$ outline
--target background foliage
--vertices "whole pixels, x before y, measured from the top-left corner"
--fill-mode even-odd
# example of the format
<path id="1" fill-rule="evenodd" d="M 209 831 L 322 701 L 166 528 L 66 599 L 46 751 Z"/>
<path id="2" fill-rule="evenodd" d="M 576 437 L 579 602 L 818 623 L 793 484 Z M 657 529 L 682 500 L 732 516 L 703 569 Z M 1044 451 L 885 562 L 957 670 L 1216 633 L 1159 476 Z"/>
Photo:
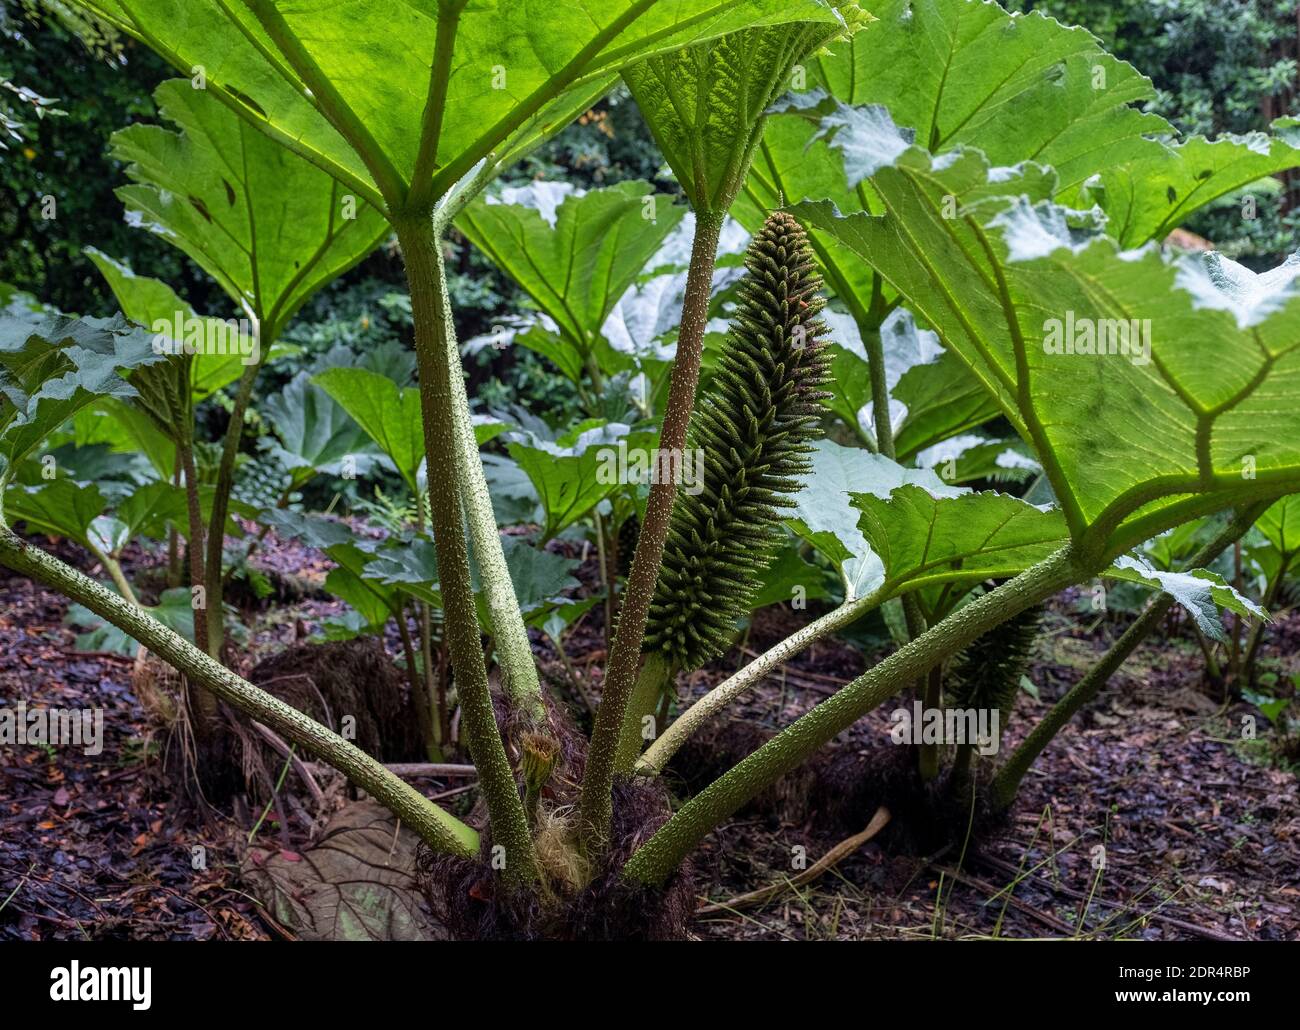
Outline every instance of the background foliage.
<path id="1" fill-rule="evenodd" d="M 123 167 L 108 154 L 109 134 L 134 121 L 158 121 L 151 91 L 172 73 L 152 51 L 110 32 L 102 34 L 55 0 L 0 0 L 0 79 L 49 101 L 44 111 L 11 89 L 1 89 L 0 190 L 0 279 L 64 310 L 105 317 L 117 306 L 82 249 L 92 245 L 147 275 L 172 283 L 197 310 L 219 310 L 220 292 L 188 259 L 152 235 L 127 226 L 113 189 L 124 181 Z M 1087 25 L 1115 53 L 1151 77 L 1159 93 L 1152 107 L 1186 133 L 1216 134 L 1264 129 L 1277 117 L 1295 113 L 1296 77 L 1300 53 L 1300 0 L 1008 0 L 1011 10 L 1039 9 L 1066 23 Z M 262 389 L 273 392 L 339 344 L 361 353 L 386 345 L 410 347 L 411 324 L 400 258 L 390 244 L 311 300 L 285 338 L 302 351 L 271 368 Z M 636 106 L 621 88 L 502 177 L 506 183 L 562 179 L 586 190 L 630 179 L 650 180 L 660 191 L 678 192 Z M 1256 219 L 1243 218 L 1241 196 L 1229 196 L 1199 212 L 1188 227 L 1252 268 L 1271 267 L 1292 250 L 1300 222 L 1300 179 L 1293 176 L 1254 185 Z M 532 351 L 513 346 L 500 351 L 487 347 L 468 357 L 472 393 L 487 408 L 502 409 L 526 396 L 532 411 L 553 425 L 571 424 L 581 416 L 574 388 Z M 453 234 L 448 264 L 451 294 L 462 341 L 489 331 L 503 317 L 526 305 L 519 289 L 458 234 Z M 201 416 L 218 433 L 229 399 L 219 395 Z M 317 490 L 345 489 L 350 501 L 370 488 L 335 481 L 318 484 Z M 261 426 L 254 411 L 245 451 L 258 455 Z M 57 219 L 42 219 L 41 197 L 57 198 Z M 77 102 L 61 108 L 58 98 L 75 97 Z"/>
<path id="2" fill-rule="evenodd" d="M 1152 79 L 1159 95 L 1151 107 L 1186 134 L 1214 135 L 1266 129 L 1275 118 L 1296 114 L 1297 70 L 1300 53 L 1300 4 L 1295 0 L 1009 0 L 1003 5 L 1010 10 L 1040 10 L 1067 24 L 1084 25 L 1101 38 L 1109 52 L 1129 62 Z M 1279 190 L 1256 186 L 1258 219 L 1242 219 L 1240 198 L 1225 198 L 1199 214 L 1187 228 L 1211 240 L 1219 249 L 1258 270 L 1273 265 L 1295 248 L 1296 231 L 1300 226 L 1300 178 L 1289 172 Z"/>

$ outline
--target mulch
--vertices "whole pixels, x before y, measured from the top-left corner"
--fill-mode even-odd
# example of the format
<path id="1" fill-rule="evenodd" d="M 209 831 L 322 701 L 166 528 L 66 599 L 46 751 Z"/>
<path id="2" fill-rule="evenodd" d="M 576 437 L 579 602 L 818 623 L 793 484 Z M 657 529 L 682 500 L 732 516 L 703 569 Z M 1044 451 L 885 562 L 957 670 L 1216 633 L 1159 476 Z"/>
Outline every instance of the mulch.
<path id="1" fill-rule="evenodd" d="M 1028 776 L 1009 820 L 966 843 L 929 854 L 911 854 L 885 831 L 821 878 L 759 906 L 697 917 L 691 931 L 701 938 L 750 939 L 1033 937 L 1184 939 L 1300 939 L 1300 819 L 1296 775 L 1269 762 L 1267 743 L 1240 740 L 1241 718 L 1260 714 L 1243 702 L 1224 707 L 1206 697 L 1198 652 L 1181 637 L 1142 648 L 1095 702 L 1054 741 Z M 288 935 L 248 892 L 238 875 L 239 858 L 259 812 L 212 812 L 177 802 L 157 774 L 159 742 L 130 686 L 131 661 L 112 655 L 78 654 L 62 598 L 0 569 L 0 704 L 103 709 L 105 741 L 99 756 L 68 748 L 0 746 L 0 939 L 263 939 Z M 750 811 L 707 837 L 697 863 L 700 899 L 721 902 L 793 875 L 839 841 L 825 832 Z M 841 641 L 823 641 L 751 690 L 730 717 L 775 730 L 863 671 L 870 656 Z M 1067 596 L 1054 606 L 1031 673 L 1040 699 L 1022 693 L 1006 746 L 1011 746 L 1123 627 L 1123 619 L 1084 623 Z M 310 597 L 254 614 L 248 662 L 301 641 L 341 606 Z M 271 536 L 256 559 L 266 569 L 322 581 L 329 564 L 313 551 Z M 598 606 L 567 641 L 571 657 L 597 694 L 605 644 Z M 1285 674 L 1299 671 L 1300 616 L 1290 616 L 1270 629 L 1264 656 Z M 759 614 L 745 645 L 758 653 L 810 616 L 771 608 Z M 837 747 L 871 750 L 888 742 L 887 713 L 877 711 L 842 736 Z M 259 830 L 259 845 L 289 852 L 301 842 L 270 813 Z M 734 654 L 692 678 L 684 693 L 698 695 L 725 677 L 744 656 Z M 539 638 L 542 667 L 559 683 L 566 674 Z M 430 793 L 461 786 L 430 781 Z M 63 554 L 85 567 L 84 555 Z"/>

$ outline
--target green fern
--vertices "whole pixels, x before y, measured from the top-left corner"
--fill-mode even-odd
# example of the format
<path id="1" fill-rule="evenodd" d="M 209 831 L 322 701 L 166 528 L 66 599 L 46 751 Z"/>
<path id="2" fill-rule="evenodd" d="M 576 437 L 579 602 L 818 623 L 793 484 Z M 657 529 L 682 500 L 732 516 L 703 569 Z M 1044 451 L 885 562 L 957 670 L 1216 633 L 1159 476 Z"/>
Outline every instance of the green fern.
<path id="1" fill-rule="evenodd" d="M 359 496 L 355 506 L 391 533 L 400 533 L 416 525 L 420 520 L 420 510 L 422 505 L 427 512 L 427 492 L 422 492 L 419 502 L 408 495 L 390 496 L 377 485 L 374 488 L 374 501 Z"/>
<path id="2" fill-rule="evenodd" d="M 825 304 L 805 232 L 791 215 L 780 211 L 770 215 L 749 248 L 737 307 L 717 371 L 693 412 L 687 446 L 703 450 L 703 489 L 695 495 L 679 490 L 647 627 L 645 650 L 661 652 L 676 669 L 696 669 L 727 648 L 781 537 L 782 510 L 794 505 L 787 495 L 801 488 L 800 478 L 810 472 L 810 441 L 818 437 L 829 361 L 824 344 L 825 324 L 815 316 Z"/>

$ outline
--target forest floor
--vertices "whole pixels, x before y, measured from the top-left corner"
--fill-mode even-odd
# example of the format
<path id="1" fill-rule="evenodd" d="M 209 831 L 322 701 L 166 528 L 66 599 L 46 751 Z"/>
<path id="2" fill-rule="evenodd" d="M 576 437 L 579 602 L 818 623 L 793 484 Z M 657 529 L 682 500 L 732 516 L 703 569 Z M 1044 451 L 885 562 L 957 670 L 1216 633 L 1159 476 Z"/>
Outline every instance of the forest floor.
<path id="1" fill-rule="evenodd" d="M 708 939 L 919 939 L 937 937 L 1215 939 L 1300 939 L 1300 814 L 1295 773 L 1279 766 L 1265 719 L 1250 705 L 1210 700 L 1197 646 L 1179 633 L 1141 649 L 1093 703 L 1063 731 L 1034 766 L 1008 819 L 965 838 L 965 827 L 935 846 L 904 812 L 819 879 L 758 904 L 734 903 L 738 896 L 795 876 L 841 840 L 863 829 L 883 799 L 852 783 L 838 796 L 836 780 L 794 779 L 764 803 L 749 807 L 708 837 L 694 863 L 700 905 L 690 933 Z M 320 866 L 310 849 L 324 825 L 301 804 L 235 804 L 214 812 L 179 803 L 159 771 L 163 739 L 132 687 L 133 660 L 112 654 L 78 652 L 62 598 L 0 569 L 0 707 L 103 709 L 103 752 L 88 755 L 83 748 L 0 745 L 0 939 L 261 939 L 300 936 L 246 874 L 250 865 Z M 669 782 L 679 788 L 747 750 L 864 670 L 870 656 L 839 640 L 820 643 L 768 678 L 673 764 Z M 1003 742 L 1010 747 L 1107 647 L 1128 617 L 1083 615 L 1068 594 L 1050 608 L 1029 677 L 1039 696 L 1022 691 Z M 253 615 L 253 635 L 240 651 L 247 664 L 303 640 L 338 604 L 309 596 L 286 599 Z M 888 711 L 882 709 L 840 736 L 833 755 L 841 770 L 886 768 L 906 751 L 890 744 Z M 320 582 L 329 566 L 318 554 L 271 537 L 257 564 L 303 583 Z M 1274 623 L 1266 637 L 1264 664 L 1285 677 L 1300 670 L 1300 614 Z M 568 643 L 573 662 L 597 693 L 604 645 L 597 608 Z M 759 613 L 743 647 L 757 654 L 810 615 L 771 608 Z M 418 786 L 464 811 L 474 792 L 464 779 L 420 779 Z M 684 698 L 701 694 L 748 656 L 737 651 L 682 685 Z M 544 672 L 558 685 L 566 675 L 548 646 L 536 644 Z M 336 810 L 347 802 L 340 777 L 321 780 Z M 1241 719 L 1255 716 L 1261 740 L 1241 741 Z M 59 548 L 66 558 L 87 567 L 74 548 Z"/>

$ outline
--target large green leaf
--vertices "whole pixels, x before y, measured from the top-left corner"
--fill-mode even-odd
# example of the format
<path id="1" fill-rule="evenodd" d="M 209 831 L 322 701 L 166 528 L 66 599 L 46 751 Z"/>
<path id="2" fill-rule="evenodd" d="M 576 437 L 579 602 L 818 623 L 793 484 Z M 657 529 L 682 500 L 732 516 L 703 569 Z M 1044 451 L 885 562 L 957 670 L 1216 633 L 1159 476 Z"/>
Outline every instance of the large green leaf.
<path id="1" fill-rule="evenodd" d="M 324 389 L 312 382 L 310 373 L 303 371 L 294 376 L 280 392 L 266 399 L 261 406 L 262 413 L 274 430 L 278 443 L 270 447 L 270 451 L 292 475 L 295 483 L 301 483 L 318 473 L 337 475 L 363 476 L 370 471 L 376 457 L 374 445 L 361 427 Z"/>
<path id="2" fill-rule="evenodd" d="M 1071 200 L 1085 189 L 1111 213 L 1111 232 L 1128 247 L 1165 234 L 1201 206 L 1253 179 L 1294 163 L 1285 144 L 1260 139 L 1168 145 L 1150 137 L 1173 134 L 1167 121 L 1132 106 L 1154 96 L 1149 81 L 1107 53 L 1085 29 L 1069 28 L 1039 13 L 1012 17 L 995 4 L 973 0 L 884 0 L 869 6 L 875 20 L 810 64 L 807 88 L 782 101 L 771 115 L 736 215 L 752 229 L 770 208 L 802 200 L 831 199 L 842 212 L 881 212 L 881 200 L 864 180 L 913 142 L 936 154 L 962 146 L 979 146 L 998 167 L 1031 160 L 1057 168 L 1059 199 Z M 917 369 L 901 388 L 915 400 L 930 399 L 917 419 L 899 430 L 897 452 L 905 457 L 980 423 L 993 414 L 964 368 L 947 362 Z M 816 229 L 809 235 L 830 286 L 844 302 L 864 335 L 880 327 L 893 291 L 874 281 L 868 266 Z M 1167 186 L 1177 191 L 1177 204 L 1167 199 Z M 847 358 L 845 372 L 861 372 Z"/>
<path id="3" fill-rule="evenodd" d="M 1157 569 L 1141 557 L 1126 555 L 1117 560 L 1108 572 L 1110 578 L 1137 583 L 1168 594 L 1190 613 L 1200 630 L 1213 639 L 1226 642 L 1227 636 L 1218 613 L 1221 609 L 1231 611 L 1244 618 L 1268 619 L 1265 610 L 1241 594 L 1216 573 L 1202 569 L 1185 572 L 1170 572 Z"/>
<path id="4" fill-rule="evenodd" d="M 1119 160 L 1158 149 L 1143 133 L 1170 131 L 1168 123 L 1153 115 L 1142 115 L 1128 105 L 1153 95 L 1149 82 L 1105 52 L 1087 30 L 1068 28 L 1038 13 L 1013 18 L 995 4 L 960 0 L 886 0 L 869 6 L 875 20 L 810 63 L 804 86 L 777 105 L 768 123 L 735 215 L 752 230 L 771 208 L 803 200 L 831 199 L 843 213 L 881 209 L 861 179 L 912 141 L 936 153 L 963 143 L 987 149 L 996 164 L 1012 165 L 1029 158 L 1061 165 L 1075 183 Z M 865 333 L 877 328 L 886 312 L 877 306 L 869 312 L 873 283 L 870 271 L 825 235 L 814 231 L 810 236 L 831 288 L 843 299 Z"/>
<path id="5" fill-rule="evenodd" d="M 56 479 L 42 485 L 29 487 L 12 486 L 4 493 L 5 520 L 11 523 L 24 522 L 29 530 L 66 538 L 85 546 L 92 523 L 104 513 L 106 501 L 96 484 L 79 484 L 69 479 Z"/>
<path id="6" fill-rule="evenodd" d="M 966 588 L 986 579 L 1013 576 L 1063 546 L 1068 538 L 1060 512 L 1034 506 L 1012 496 L 991 492 L 976 493 L 944 483 L 932 470 L 907 468 L 881 455 L 821 440 L 815 447 L 812 476 L 795 496 L 796 508 L 789 525 L 837 568 L 842 578 L 846 601 L 870 597 L 877 603 L 916 590 L 927 614 L 945 614 L 966 592 Z"/>
<path id="7" fill-rule="evenodd" d="M 213 89 L 195 89 L 187 80 L 171 80 L 158 87 L 156 98 L 162 115 L 180 128 L 179 132 L 139 123 L 113 134 L 113 156 L 126 163 L 132 183 L 117 190 L 131 217 L 185 251 L 218 282 L 242 312 L 250 313 L 262 338 L 272 341 L 301 304 L 316 290 L 371 252 L 388 229 L 380 213 L 319 169 L 264 136 L 222 104 Z"/>
<path id="8" fill-rule="evenodd" d="M 938 496 L 921 486 L 906 484 L 887 494 L 854 494 L 853 503 L 861 512 L 860 529 L 884 565 L 883 597 L 912 591 L 928 599 L 927 614 L 946 614 L 965 589 L 953 593 L 948 587 L 969 587 L 988 579 L 1010 579 L 1050 556 L 1068 542 L 1068 532 L 1060 510 L 1037 507 L 1013 496 L 989 491 Z M 1139 556 L 1122 555 L 1102 573 L 1106 578 L 1134 583 L 1169 594 L 1190 613 L 1204 632 L 1218 640 L 1224 637 L 1218 610 L 1230 610 L 1244 617 L 1264 617 L 1264 612 L 1214 573 L 1202 569 L 1176 573 L 1161 571 Z"/>
<path id="9" fill-rule="evenodd" d="M 813 470 L 802 488 L 793 495 L 795 506 L 789 525 L 834 564 L 841 575 L 847 600 L 867 596 L 881 587 L 886 574 L 881 561 L 860 529 L 861 514 L 854 504 L 853 495 L 864 492 L 887 498 L 896 487 L 910 484 L 925 492 L 945 497 L 956 496 L 962 492 L 943 483 L 932 471 L 906 468 L 879 454 L 822 440 L 813 446 Z"/>
<path id="10" fill-rule="evenodd" d="M 1260 133 L 1210 142 L 1197 136 L 1184 142 L 1163 142 L 1175 132 L 1166 120 L 1133 106 L 1155 97 L 1150 82 L 1130 66 L 1108 54 L 1086 29 L 1067 27 L 1040 12 L 1011 16 L 996 4 L 971 0 L 886 0 L 871 7 L 876 19 L 813 66 L 809 92 L 795 97 L 769 124 L 750 190 L 770 204 L 774 187 L 783 188 L 787 199 L 834 199 L 844 211 L 860 209 L 869 199 L 856 188 L 888 154 L 894 137 L 882 123 L 882 107 L 912 142 L 936 155 L 963 146 L 980 148 L 995 166 L 1010 166 L 1029 160 L 1054 167 L 1059 177 L 1058 199 L 1074 204 L 1086 183 L 1088 199 L 1101 203 L 1111 217 L 1110 233 L 1128 247 L 1164 236 L 1202 206 L 1264 176 L 1300 164 L 1300 150 Z M 825 144 L 841 154 L 848 177 L 835 168 Z"/>
<path id="11" fill-rule="evenodd" d="M 80 319 L 62 315 L 49 315 L 36 322 L 14 317 L 0 317 L 0 484 L 9 478 L 15 465 L 72 416 L 102 398 L 132 399 L 138 394 L 122 374 L 164 360 L 154 349 L 150 334 L 129 324 L 120 315 L 109 319 Z"/>
<path id="12" fill-rule="evenodd" d="M 750 601 L 754 610 L 773 604 L 788 604 L 797 610 L 802 609 L 808 600 L 823 600 L 829 597 L 828 582 L 830 578 L 825 570 L 807 561 L 800 555 L 795 541 L 791 541 L 762 573 L 761 584 Z"/>
<path id="13" fill-rule="evenodd" d="M 558 366 L 574 380 L 573 370 L 583 368 L 611 311 L 685 213 L 685 208 L 653 193 L 648 183 L 626 182 L 602 190 L 566 192 L 558 206 L 542 205 L 537 190 L 555 191 L 557 185 L 539 183 L 479 199 L 469 206 L 456 223 L 463 233 L 526 291 L 538 307 L 556 323 L 566 343 L 577 350 L 576 362 L 553 356 Z"/>
<path id="14" fill-rule="evenodd" d="M 1294 558 L 1300 551 L 1300 495 L 1292 495 L 1282 499 L 1268 509 L 1256 523 L 1256 528 L 1260 530 L 1274 548 L 1284 557 L 1288 559 Z"/>
<path id="15" fill-rule="evenodd" d="M 349 565 L 340 564 L 337 568 L 331 570 L 326 577 L 325 588 L 352 607 L 361 617 L 368 632 L 375 633 L 381 631 L 385 624 L 400 613 L 401 593 L 397 588 L 355 570 Z M 356 552 L 340 548 L 334 548 L 338 555 L 327 551 L 336 562 L 341 557 L 345 560 Z"/>
<path id="16" fill-rule="evenodd" d="M 168 482 L 157 481 L 144 485 L 118 504 L 114 513 L 117 519 L 125 525 L 130 535 L 140 534 L 156 539 L 163 539 L 169 527 L 175 527 L 183 531 L 188 531 L 187 500 L 183 489 Z M 201 507 L 204 491 L 200 490 Z M 210 512 L 210 499 L 207 506 Z"/>
<path id="17" fill-rule="evenodd" d="M 425 537 L 417 537 L 377 550 L 375 560 L 365 568 L 365 578 L 397 588 L 437 607 L 441 606 L 436 550 L 432 541 Z"/>
<path id="18" fill-rule="evenodd" d="M 903 485 L 885 496 L 875 493 L 855 493 L 853 503 L 861 512 L 860 529 L 884 565 L 886 583 L 891 594 L 937 582 L 963 581 L 972 584 L 988 578 L 1009 578 L 1042 560 L 1063 545 L 1068 535 L 1059 510 L 1041 509 L 1009 495 L 990 492 L 968 493 L 943 497 L 917 485 Z"/>
<path id="19" fill-rule="evenodd" d="M 531 481 L 541 501 L 545 518 L 542 538 L 550 539 L 586 516 L 603 500 L 627 484 L 626 469 L 619 469 L 619 447 L 624 445 L 635 458 L 639 438 L 626 437 L 627 427 L 618 423 L 590 426 L 584 423 L 578 430 L 557 442 L 544 440 L 531 433 L 514 434 L 507 445 L 510 455 Z"/>
<path id="20" fill-rule="evenodd" d="M 28 531 L 63 537 L 91 550 L 110 556 L 117 555 L 139 527 L 121 518 L 106 515 L 107 500 L 96 484 L 80 483 L 68 478 L 59 478 L 36 485 L 11 485 L 4 494 L 5 519 L 11 523 L 24 523 Z M 148 491 L 147 487 L 132 496 L 131 501 Z M 167 486 L 155 482 L 151 487 Z"/>
<path id="21" fill-rule="evenodd" d="M 171 481 L 175 468 L 176 448 L 172 440 L 158 431 L 152 419 L 133 404 L 107 396 L 77 412 L 71 423 L 77 446 L 104 445 L 118 453 L 137 454 L 145 456 L 158 478 Z"/>
<path id="22" fill-rule="evenodd" d="M 1287 274 L 1233 294 L 1218 287 L 1202 260 L 1168 258 L 1153 248 L 1128 253 L 1073 214 L 1046 201 L 1050 181 L 1033 168 L 993 171 L 979 152 L 963 151 L 938 159 L 911 147 L 870 179 L 889 213 L 840 216 L 828 202 L 796 205 L 796 214 L 839 240 L 880 271 L 977 377 L 1041 459 L 1075 537 L 1118 554 L 1180 520 L 1269 492 L 1286 493 L 1300 486 L 1300 308 L 1294 264 Z M 1117 326 L 1135 325 L 1132 343 L 1120 346 Z M 1106 332 L 1109 344 L 1096 354 L 1096 332 Z M 1084 330 L 1093 327 L 1093 353 L 1086 352 Z M 1071 336 L 1071 352 L 1058 352 L 1062 335 Z"/>
<path id="23" fill-rule="evenodd" d="M 789 86 L 793 65 L 839 35 L 852 33 L 863 19 L 855 4 L 831 4 L 787 3 L 792 24 L 748 28 L 711 42 L 651 58 L 624 71 L 624 77 L 668 163 L 696 212 L 725 212 L 743 184 L 767 109 Z"/>
<path id="24" fill-rule="evenodd" d="M 1140 159 L 1102 168 L 1096 182 L 1088 184 L 1085 198 L 1102 206 L 1109 219 L 1107 231 L 1126 246 L 1136 246 L 1150 239 L 1161 239 L 1188 220 L 1191 214 L 1208 203 L 1260 178 L 1300 166 L 1300 149 L 1258 131 L 1241 137 L 1228 135 L 1212 141 L 1200 136 L 1167 144 Z"/>
<path id="25" fill-rule="evenodd" d="M 411 491 L 418 495 L 417 473 L 425 455 L 419 390 L 415 387 L 400 387 L 386 376 L 361 368 L 334 368 L 317 374 L 313 381 L 347 412 L 390 460 Z"/>
<path id="26" fill-rule="evenodd" d="M 935 361 L 914 366 L 901 376 L 892 392 L 905 411 L 895 437 L 896 454 L 901 459 L 906 459 L 935 444 L 987 422 L 999 412 L 996 403 L 956 358 L 946 352 Z"/>
<path id="27" fill-rule="evenodd" d="M 853 40 L 816 64 L 817 82 L 850 109 L 874 104 L 887 108 L 895 124 L 908 128 L 915 143 L 936 154 L 963 145 L 982 148 L 995 165 L 1010 165 L 1029 159 L 1057 168 L 1065 195 L 1093 173 L 1159 149 L 1146 135 L 1172 131 L 1168 123 L 1154 114 L 1143 114 L 1131 105 L 1154 98 L 1152 84 L 1129 65 L 1105 53 L 1096 37 L 1083 28 L 1068 28 L 1040 11 L 1013 17 L 996 4 L 970 0 L 883 0 L 870 6 L 874 18 Z M 833 118 L 852 117 L 841 109 Z"/>
<path id="28" fill-rule="evenodd" d="M 125 317 L 151 330 L 158 344 L 166 347 L 174 363 L 184 365 L 180 381 L 187 387 L 193 402 L 199 401 L 239 378 L 246 363 L 256 361 L 256 340 L 239 331 L 238 324 L 215 318 L 202 318 L 166 284 L 150 277 L 137 275 L 126 265 L 93 248 L 85 248 L 85 252 L 107 281 Z M 200 332 L 202 336 L 202 347 L 195 338 Z"/>
<path id="29" fill-rule="evenodd" d="M 305 156 L 377 204 L 385 202 L 393 212 L 423 198 L 438 198 L 486 156 L 505 161 L 558 131 L 608 89 L 621 69 L 638 60 L 753 25 L 785 23 L 822 7 L 813 0 L 608 0 L 597 5 L 571 5 L 542 0 L 382 4 L 309 0 L 287 3 L 253 0 L 77 0 L 154 48 L 185 74 L 201 67 L 208 90 L 272 138 Z"/>

